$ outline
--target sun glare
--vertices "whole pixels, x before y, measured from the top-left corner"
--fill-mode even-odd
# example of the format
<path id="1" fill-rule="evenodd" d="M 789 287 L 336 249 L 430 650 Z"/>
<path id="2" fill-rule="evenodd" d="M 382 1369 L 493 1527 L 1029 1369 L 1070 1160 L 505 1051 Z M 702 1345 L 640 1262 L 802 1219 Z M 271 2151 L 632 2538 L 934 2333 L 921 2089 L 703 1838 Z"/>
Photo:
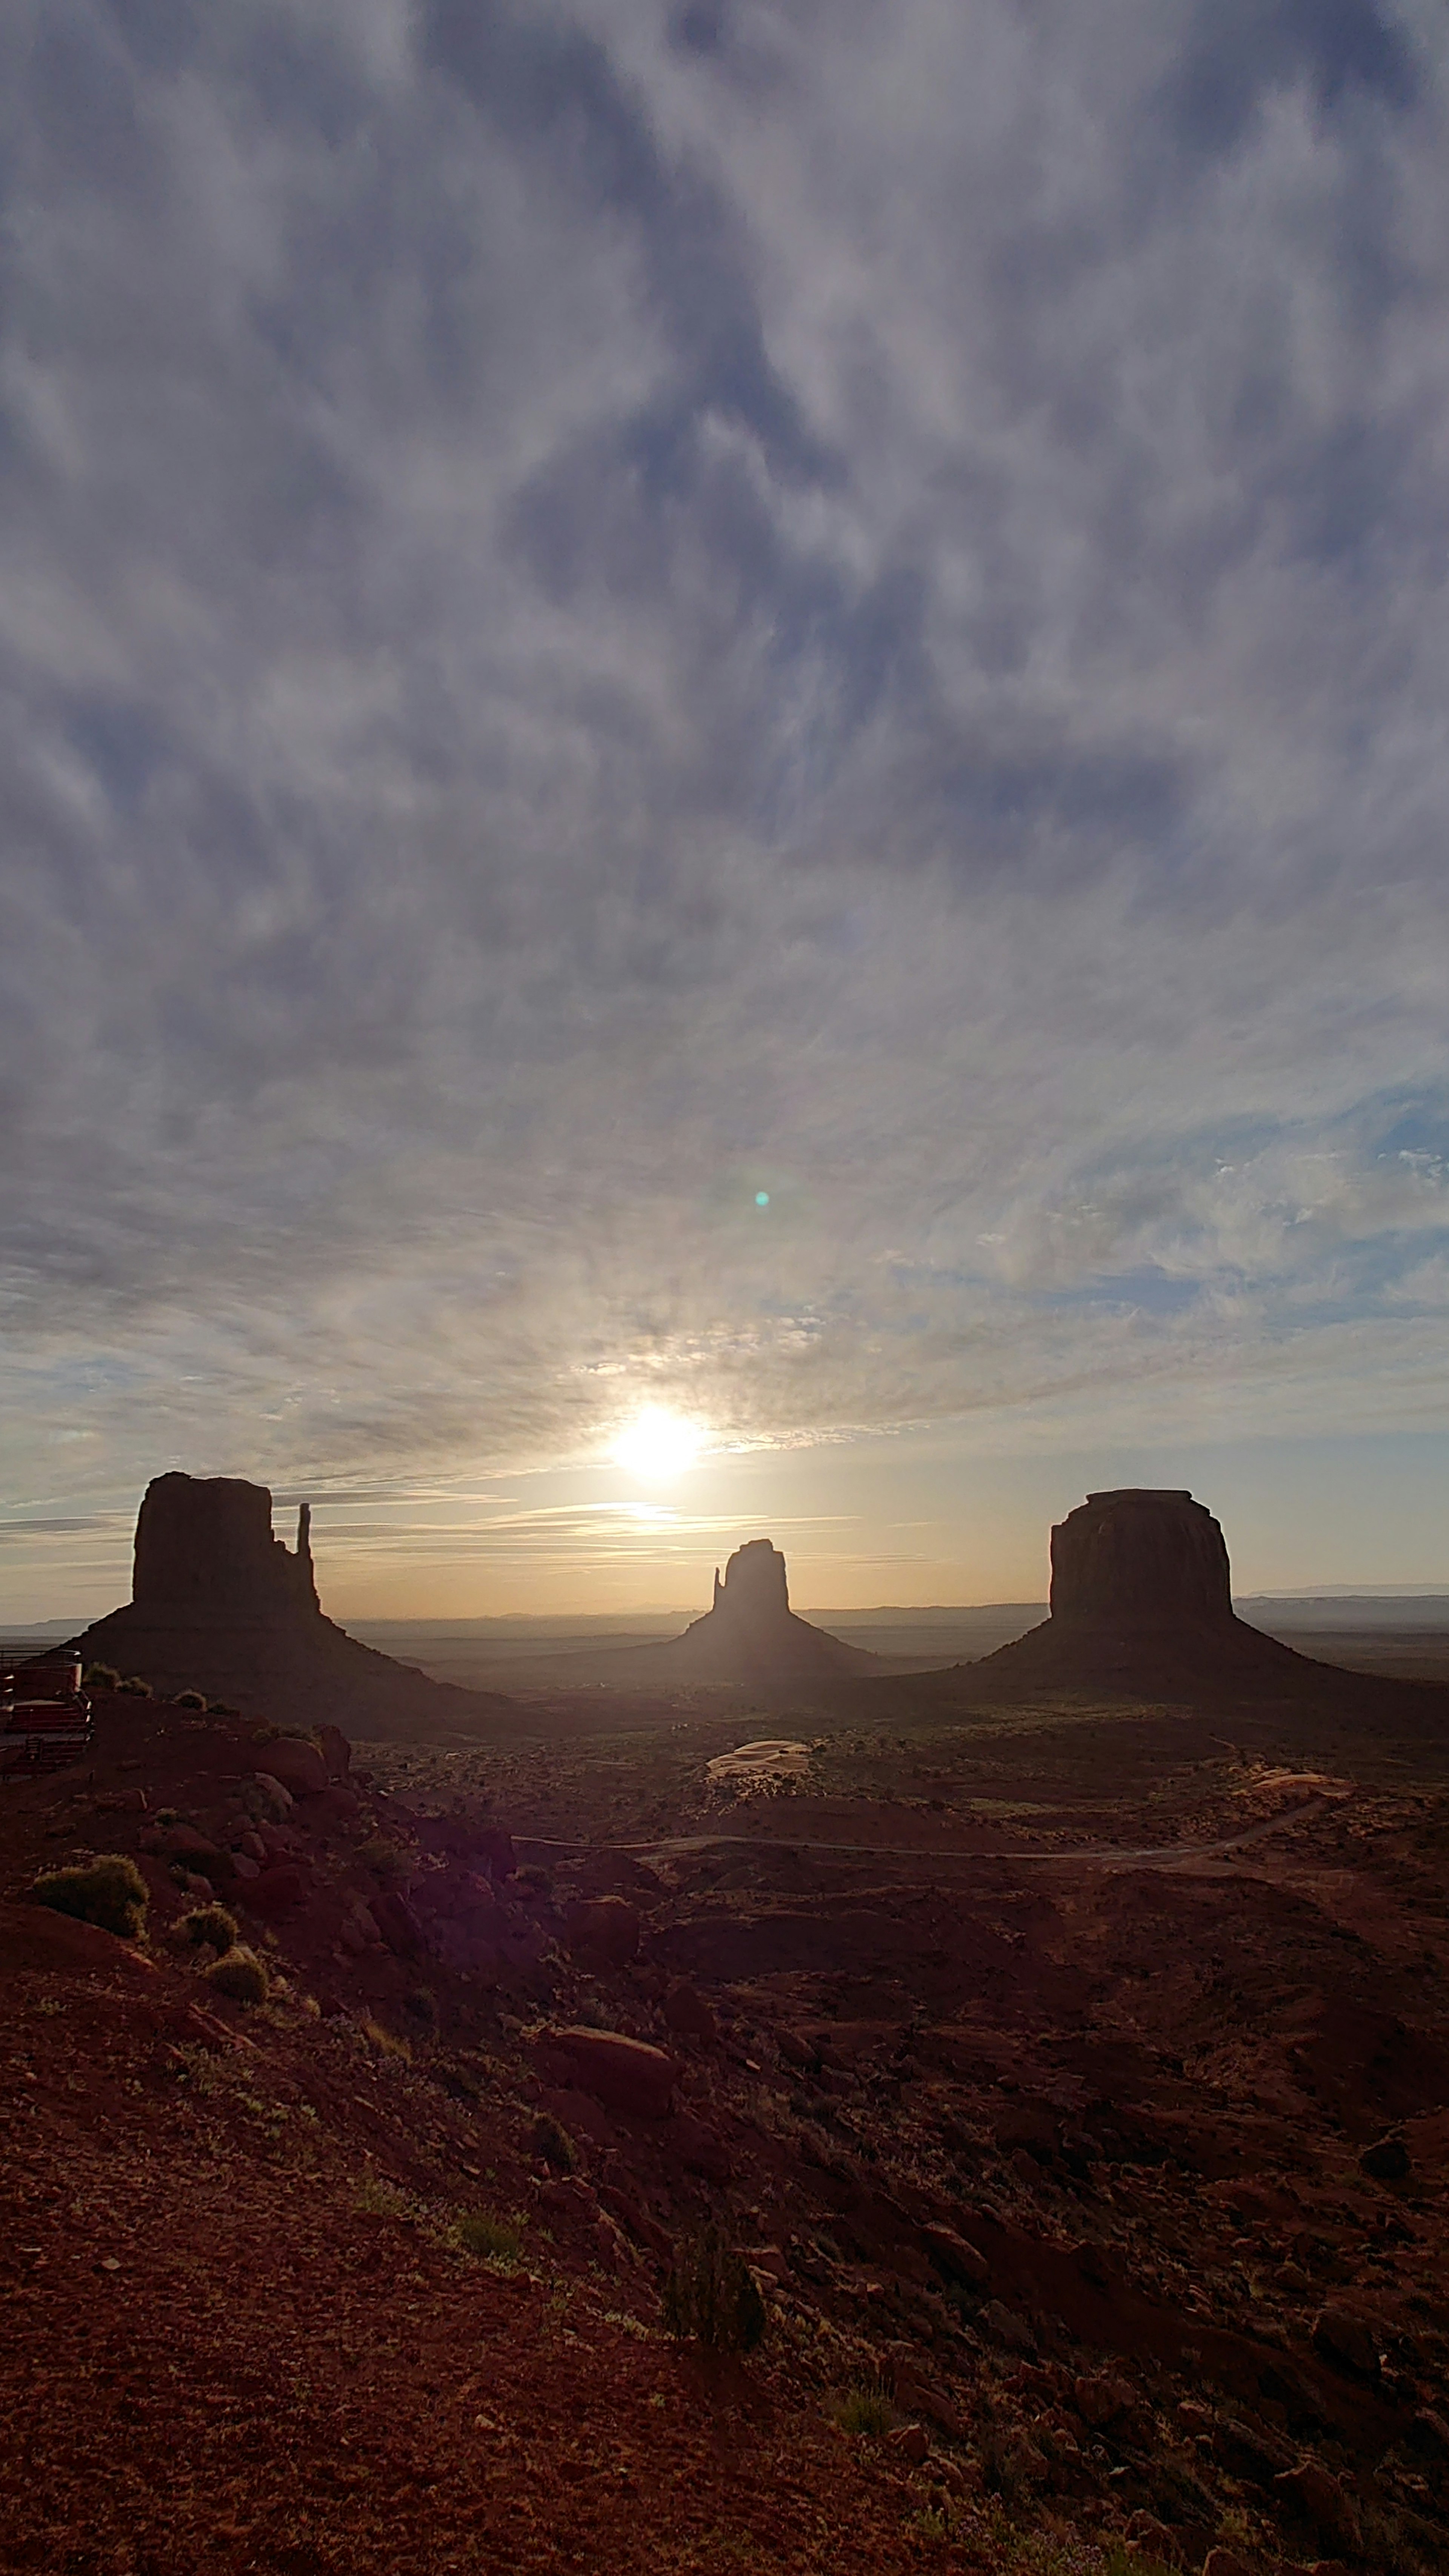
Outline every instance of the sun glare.
<path id="1" fill-rule="evenodd" d="M 663 1407 L 651 1406 L 641 1411 L 621 1432 L 613 1445 L 614 1460 L 645 1482 L 669 1481 L 689 1468 L 700 1454 L 703 1436 L 699 1426 Z"/>

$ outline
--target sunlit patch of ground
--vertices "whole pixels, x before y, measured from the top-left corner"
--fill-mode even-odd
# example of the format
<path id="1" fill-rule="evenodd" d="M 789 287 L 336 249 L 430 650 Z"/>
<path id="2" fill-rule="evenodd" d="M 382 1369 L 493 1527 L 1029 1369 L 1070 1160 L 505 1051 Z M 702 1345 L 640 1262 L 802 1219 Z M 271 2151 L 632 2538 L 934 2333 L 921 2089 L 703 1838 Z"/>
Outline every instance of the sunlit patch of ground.
<path id="1" fill-rule="evenodd" d="M 713 1757 L 706 1765 L 706 1781 L 713 1794 L 737 1797 L 775 1795 L 808 1781 L 810 1769 L 809 1747 L 802 1741 L 794 1739 L 759 1739 Z"/>

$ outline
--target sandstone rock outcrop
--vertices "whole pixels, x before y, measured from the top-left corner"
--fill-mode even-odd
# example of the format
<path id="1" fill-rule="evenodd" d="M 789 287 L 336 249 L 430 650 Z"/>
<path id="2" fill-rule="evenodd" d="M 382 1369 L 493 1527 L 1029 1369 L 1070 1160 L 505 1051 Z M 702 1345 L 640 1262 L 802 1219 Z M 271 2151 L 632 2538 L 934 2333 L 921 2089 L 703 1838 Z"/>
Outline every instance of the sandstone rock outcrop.
<path id="1" fill-rule="evenodd" d="M 742 1684 L 761 1690 L 799 1691 L 878 1668 L 874 1657 L 810 1624 L 790 1610 L 785 1557 L 768 1539 L 748 1541 L 730 1556 L 722 1577 L 716 1569 L 712 1607 L 676 1640 L 633 1652 L 628 1679 L 643 1683 L 723 1686 Z"/>
<path id="2" fill-rule="evenodd" d="M 1051 1532 L 1051 1618 L 1064 1626 L 1183 1624 L 1229 1627 L 1234 1623 L 1228 1555 L 1221 1528 L 1212 1515 L 1185 1490 L 1124 1489 L 1091 1495 Z"/>
<path id="3" fill-rule="evenodd" d="M 110 1664 L 168 1694 L 195 1688 L 244 1712 L 313 1730 L 330 1726 L 361 1736 L 413 1732 L 472 1735 L 512 1716 L 512 1704 L 498 1695 L 444 1685 L 357 1642 L 323 1615 L 311 1556 L 310 1505 L 300 1505 L 295 1551 L 273 1537 L 270 1490 L 236 1479 L 200 1479 L 173 1471 L 152 1481 L 141 1504 L 136 1533 L 132 1602 L 84 1631 L 74 1649 L 85 1661 Z"/>
<path id="4" fill-rule="evenodd" d="M 962 1703 L 1065 1691 L 1117 1697 L 1192 1698 L 1215 1694 L 1294 1697 L 1315 1688 L 1333 1691 L 1347 1678 L 1298 1654 L 1239 1619 L 1232 1608 L 1229 1560 L 1222 1530 L 1212 1515 L 1185 1490 L 1129 1488 L 1092 1494 L 1052 1531 L 1050 1615 L 1046 1622 L 979 1662 L 933 1678 L 924 1695 Z"/>

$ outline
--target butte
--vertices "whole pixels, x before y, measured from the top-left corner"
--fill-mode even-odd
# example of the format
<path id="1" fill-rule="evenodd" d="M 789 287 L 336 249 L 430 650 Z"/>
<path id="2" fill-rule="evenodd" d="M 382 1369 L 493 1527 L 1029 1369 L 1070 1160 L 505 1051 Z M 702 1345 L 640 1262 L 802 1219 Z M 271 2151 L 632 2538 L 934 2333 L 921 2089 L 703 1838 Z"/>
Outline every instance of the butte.
<path id="1" fill-rule="evenodd" d="M 1361 1679 L 1305 1657 L 1243 1622 L 1233 1611 L 1228 1553 L 1219 1522 L 1186 1490 L 1130 1488 L 1092 1494 L 1052 1530 L 1050 1610 L 1046 1621 L 988 1657 L 935 1678 L 952 1701 L 1010 1700 L 1042 1694 L 1085 1693 L 1108 1699 L 1286 1699 L 1364 1689 Z"/>
<path id="2" fill-rule="evenodd" d="M 334 1723 L 359 1736 L 475 1733 L 515 1713 L 504 1697 L 438 1683 L 345 1635 L 321 1610 L 310 1547 L 310 1506 L 301 1505 L 295 1552 L 273 1536 L 271 1491 L 238 1479 L 199 1479 L 174 1471 L 151 1481 L 142 1500 L 136 1528 L 132 1601 L 86 1630 L 74 1643 L 77 1655 L 143 1678 L 167 1696 L 193 1687 L 246 1713 L 292 1724 Z"/>

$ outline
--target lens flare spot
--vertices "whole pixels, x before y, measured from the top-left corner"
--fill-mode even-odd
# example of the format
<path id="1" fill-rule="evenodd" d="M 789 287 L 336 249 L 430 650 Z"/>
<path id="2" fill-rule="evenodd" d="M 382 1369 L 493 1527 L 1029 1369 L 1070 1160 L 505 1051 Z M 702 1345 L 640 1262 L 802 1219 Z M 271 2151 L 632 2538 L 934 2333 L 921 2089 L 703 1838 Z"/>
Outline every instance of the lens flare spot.
<path id="1" fill-rule="evenodd" d="M 755 1204 L 757 1209 L 764 1210 L 770 1205 L 770 1195 L 767 1191 L 761 1190 L 755 1193 Z"/>

